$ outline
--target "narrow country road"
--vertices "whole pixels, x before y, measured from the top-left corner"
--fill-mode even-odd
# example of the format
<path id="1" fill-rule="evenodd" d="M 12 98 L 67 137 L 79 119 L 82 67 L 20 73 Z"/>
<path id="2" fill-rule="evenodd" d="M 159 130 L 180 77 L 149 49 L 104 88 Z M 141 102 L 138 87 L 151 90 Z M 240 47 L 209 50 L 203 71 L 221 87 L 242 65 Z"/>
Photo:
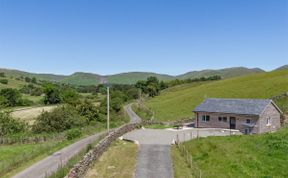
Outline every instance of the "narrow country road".
<path id="1" fill-rule="evenodd" d="M 124 107 L 125 111 L 128 115 L 130 118 L 130 123 L 139 123 L 141 122 L 141 118 L 133 111 L 131 107 L 132 107 L 132 104 L 129 104 Z"/>
<path id="2" fill-rule="evenodd" d="M 84 138 L 79 141 L 68 146 L 53 154 L 34 164 L 30 167 L 24 170 L 13 177 L 14 178 L 44 178 L 50 175 L 58 170 L 58 168 L 64 165 L 75 155 L 85 148 L 88 144 L 92 143 L 101 137 L 101 136 L 106 134 L 106 132 L 102 132 L 91 136 Z M 141 122 L 141 119 L 132 111 L 131 104 L 128 105 L 124 107 L 124 108 L 126 112 L 129 116 L 131 120 L 130 119 L 130 123 L 136 123 Z"/>
<path id="3" fill-rule="evenodd" d="M 100 138 L 100 136 L 104 135 L 106 132 L 102 132 L 85 138 L 73 144 L 68 146 L 38 162 L 21 172 L 14 176 L 13 178 L 44 178 L 50 175 L 54 172 L 56 172 L 61 165 L 65 165 L 68 161 L 71 158 L 82 150 L 89 144 L 95 141 Z"/>

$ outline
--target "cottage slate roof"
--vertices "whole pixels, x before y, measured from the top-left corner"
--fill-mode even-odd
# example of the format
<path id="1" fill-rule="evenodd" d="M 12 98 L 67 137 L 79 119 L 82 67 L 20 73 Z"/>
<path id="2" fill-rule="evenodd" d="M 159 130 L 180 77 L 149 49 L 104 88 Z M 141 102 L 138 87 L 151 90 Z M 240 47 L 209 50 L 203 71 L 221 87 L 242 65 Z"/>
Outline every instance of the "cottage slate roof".
<path id="1" fill-rule="evenodd" d="M 206 112 L 227 113 L 241 114 L 250 115 L 260 115 L 266 107 L 268 105 L 272 102 L 275 107 L 281 112 L 273 102 L 271 99 L 227 99 L 213 98 L 209 98 L 199 105 L 192 111 L 195 112 Z"/>

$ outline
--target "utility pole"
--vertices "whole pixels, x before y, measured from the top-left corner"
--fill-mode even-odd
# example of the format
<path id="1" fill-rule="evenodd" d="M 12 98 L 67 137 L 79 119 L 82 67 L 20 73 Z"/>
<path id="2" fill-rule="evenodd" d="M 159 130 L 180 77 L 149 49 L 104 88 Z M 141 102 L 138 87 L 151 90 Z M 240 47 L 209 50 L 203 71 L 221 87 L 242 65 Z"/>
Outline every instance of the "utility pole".
<path id="1" fill-rule="evenodd" d="M 110 96 L 109 87 L 107 87 L 107 131 L 109 135 L 110 129 L 110 122 L 109 124 L 110 120 Z"/>

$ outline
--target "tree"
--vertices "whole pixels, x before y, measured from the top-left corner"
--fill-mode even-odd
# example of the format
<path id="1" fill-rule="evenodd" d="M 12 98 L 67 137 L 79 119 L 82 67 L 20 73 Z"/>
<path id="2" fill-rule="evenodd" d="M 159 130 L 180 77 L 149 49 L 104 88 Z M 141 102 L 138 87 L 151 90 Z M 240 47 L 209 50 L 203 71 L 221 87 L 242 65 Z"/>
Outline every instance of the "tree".
<path id="1" fill-rule="evenodd" d="M 0 75 L 0 77 L 4 77 L 2 78 L 6 77 L 4 72 L 1 72 Z"/>
<path id="2" fill-rule="evenodd" d="M 37 84 L 37 80 L 34 76 L 31 80 L 32 83 Z"/>
<path id="3" fill-rule="evenodd" d="M 44 102 L 46 105 L 49 104 L 57 104 L 61 102 L 60 92 L 58 87 L 56 85 L 49 83 L 48 83 L 44 85 L 44 94 L 45 92 Z"/>
<path id="4" fill-rule="evenodd" d="M 5 98 L 4 103 L 2 103 L 6 106 L 13 107 L 20 104 L 21 102 L 21 95 L 19 91 L 15 89 L 7 88 L 8 89 L 3 89 L 0 91 L 0 95 Z"/>
<path id="5" fill-rule="evenodd" d="M 28 83 L 32 82 L 31 81 L 31 78 L 27 77 L 25 77 L 25 81 Z"/>
<path id="6" fill-rule="evenodd" d="M 75 105 L 79 103 L 79 96 L 77 92 L 70 88 L 67 87 L 65 88 L 60 89 L 60 94 L 61 102 L 67 103 L 70 104 Z"/>

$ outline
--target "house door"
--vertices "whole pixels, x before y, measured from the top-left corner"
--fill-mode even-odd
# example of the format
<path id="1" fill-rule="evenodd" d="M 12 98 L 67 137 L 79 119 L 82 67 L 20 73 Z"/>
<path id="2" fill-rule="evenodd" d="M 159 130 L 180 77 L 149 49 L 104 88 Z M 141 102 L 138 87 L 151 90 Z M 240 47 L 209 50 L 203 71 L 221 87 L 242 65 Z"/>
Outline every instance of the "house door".
<path id="1" fill-rule="evenodd" d="M 236 129 L 236 118 L 234 117 L 230 117 L 230 129 Z"/>

